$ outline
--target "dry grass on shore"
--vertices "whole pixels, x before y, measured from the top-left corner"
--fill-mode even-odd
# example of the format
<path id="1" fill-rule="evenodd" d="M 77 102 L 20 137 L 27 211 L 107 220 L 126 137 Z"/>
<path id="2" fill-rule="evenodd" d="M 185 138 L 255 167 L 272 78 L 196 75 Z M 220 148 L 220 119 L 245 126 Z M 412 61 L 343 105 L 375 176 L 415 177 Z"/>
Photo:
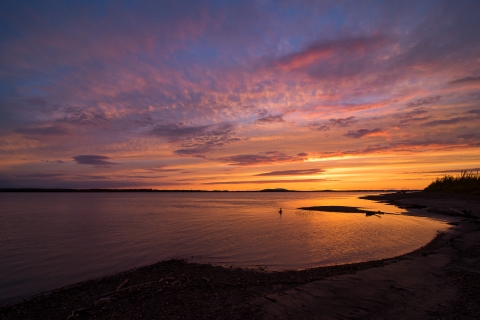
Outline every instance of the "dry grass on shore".
<path id="1" fill-rule="evenodd" d="M 459 175 L 455 177 L 451 175 L 446 175 L 440 178 L 438 178 L 434 181 L 427 187 L 424 190 L 428 192 L 438 192 L 459 193 L 480 194 L 480 176 L 477 170 L 477 173 L 472 172 L 462 171 Z"/>

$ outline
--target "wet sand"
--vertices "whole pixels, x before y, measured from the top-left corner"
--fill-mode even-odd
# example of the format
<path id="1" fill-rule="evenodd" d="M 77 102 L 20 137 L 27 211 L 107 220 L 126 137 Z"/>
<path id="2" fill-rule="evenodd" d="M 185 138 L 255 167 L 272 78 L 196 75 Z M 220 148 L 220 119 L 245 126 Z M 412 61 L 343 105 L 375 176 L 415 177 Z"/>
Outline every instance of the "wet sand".
<path id="1" fill-rule="evenodd" d="M 23 302 L 0 309 L 0 319 L 129 319 L 141 318 L 154 319 L 429 319 L 479 319 L 480 313 L 480 196 L 475 196 L 414 193 L 400 193 L 368 198 L 405 207 L 409 214 L 447 220 L 453 225 L 450 230 L 437 236 L 432 242 L 416 251 L 399 257 L 354 264 L 310 269 L 299 271 L 269 272 L 260 269 L 254 270 L 188 263 L 180 260 L 171 260 L 63 288 L 37 296 Z"/>

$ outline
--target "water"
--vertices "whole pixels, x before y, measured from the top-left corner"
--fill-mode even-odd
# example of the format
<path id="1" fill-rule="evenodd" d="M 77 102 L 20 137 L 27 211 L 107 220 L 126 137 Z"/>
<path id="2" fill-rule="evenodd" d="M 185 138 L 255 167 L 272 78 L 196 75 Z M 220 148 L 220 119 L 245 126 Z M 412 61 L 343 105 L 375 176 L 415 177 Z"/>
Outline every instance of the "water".
<path id="1" fill-rule="evenodd" d="M 348 263 L 391 257 L 412 251 L 424 245 L 434 237 L 437 231 L 447 229 L 444 222 L 423 218 L 399 215 L 367 216 L 363 214 L 298 211 L 298 207 L 326 205 L 358 206 L 367 209 L 401 213 L 396 207 L 359 199 L 360 193 L 0 193 L 0 305 L 47 290 L 172 258 L 182 258 L 194 262 L 251 267 L 260 265 L 272 270 L 294 269 Z M 282 216 L 278 212 L 280 207 L 284 210 Z"/>

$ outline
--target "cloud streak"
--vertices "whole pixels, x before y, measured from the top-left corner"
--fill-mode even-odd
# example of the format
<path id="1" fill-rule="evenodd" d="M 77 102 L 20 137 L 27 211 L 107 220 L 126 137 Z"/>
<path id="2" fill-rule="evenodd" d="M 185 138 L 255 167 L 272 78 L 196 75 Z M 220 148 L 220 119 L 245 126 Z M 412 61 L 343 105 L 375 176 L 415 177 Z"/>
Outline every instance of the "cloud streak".
<path id="1" fill-rule="evenodd" d="M 448 82 L 448 83 L 452 85 L 465 84 L 476 84 L 480 83 L 480 76 L 467 76 L 462 78 L 461 78 Z"/>
<path id="2" fill-rule="evenodd" d="M 296 156 L 290 156 L 278 151 L 270 151 L 258 154 L 245 154 L 225 157 L 219 158 L 217 160 L 228 163 L 229 165 L 246 166 L 254 165 L 269 164 L 291 162 L 301 162 L 307 159 L 305 153 L 301 153 Z"/>
<path id="3" fill-rule="evenodd" d="M 383 135 L 385 132 L 384 130 L 379 128 L 368 130 L 370 129 L 361 129 L 354 131 L 349 131 L 345 134 L 344 135 L 345 137 L 354 138 L 356 139 L 361 138 L 373 136 Z"/>
<path id="4" fill-rule="evenodd" d="M 255 121 L 255 123 L 261 124 L 276 123 L 285 122 L 284 118 L 283 120 L 283 115 L 279 114 L 281 115 L 270 115 L 260 118 Z"/>
<path id="5" fill-rule="evenodd" d="M 330 119 L 326 122 L 323 124 L 314 123 L 310 125 L 314 130 L 323 131 L 327 131 L 333 128 L 334 127 L 347 127 L 352 125 L 358 122 L 358 120 L 356 120 L 354 116 L 349 116 L 351 117 L 344 118 L 340 118 L 336 119 L 334 118 Z"/>
<path id="6" fill-rule="evenodd" d="M 96 155 L 78 155 L 80 156 L 76 156 L 72 157 L 77 164 L 86 165 L 103 166 L 107 166 L 116 165 L 118 164 L 107 160 L 111 158 L 106 156 Z"/>
<path id="7" fill-rule="evenodd" d="M 455 117 L 455 118 L 439 120 L 435 120 L 427 122 L 423 124 L 424 126 L 431 127 L 445 125 L 451 125 L 460 123 L 465 122 L 471 121 L 472 119 L 468 117 Z"/>
<path id="8" fill-rule="evenodd" d="M 257 174 L 254 175 L 257 176 L 287 176 L 291 175 L 294 176 L 305 175 L 309 175 L 318 174 L 323 172 L 323 170 L 315 168 L 313 169 L 307 169 L 293 170 L 289 170 L 275 171 Z"/>

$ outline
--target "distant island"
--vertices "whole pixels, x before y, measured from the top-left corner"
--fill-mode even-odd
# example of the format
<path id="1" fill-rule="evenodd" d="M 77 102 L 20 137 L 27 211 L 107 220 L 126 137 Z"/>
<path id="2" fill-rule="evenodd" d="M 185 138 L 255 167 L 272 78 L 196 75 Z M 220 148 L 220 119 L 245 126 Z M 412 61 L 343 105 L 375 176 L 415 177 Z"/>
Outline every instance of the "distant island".
<path id="1" fill-rule="evenodd" d="M 271 188 L 269 189 L 264 189 L 259 191 L 264 192 L 291 192 L 296 190 L 290 190 L 282 188 Z"/>

